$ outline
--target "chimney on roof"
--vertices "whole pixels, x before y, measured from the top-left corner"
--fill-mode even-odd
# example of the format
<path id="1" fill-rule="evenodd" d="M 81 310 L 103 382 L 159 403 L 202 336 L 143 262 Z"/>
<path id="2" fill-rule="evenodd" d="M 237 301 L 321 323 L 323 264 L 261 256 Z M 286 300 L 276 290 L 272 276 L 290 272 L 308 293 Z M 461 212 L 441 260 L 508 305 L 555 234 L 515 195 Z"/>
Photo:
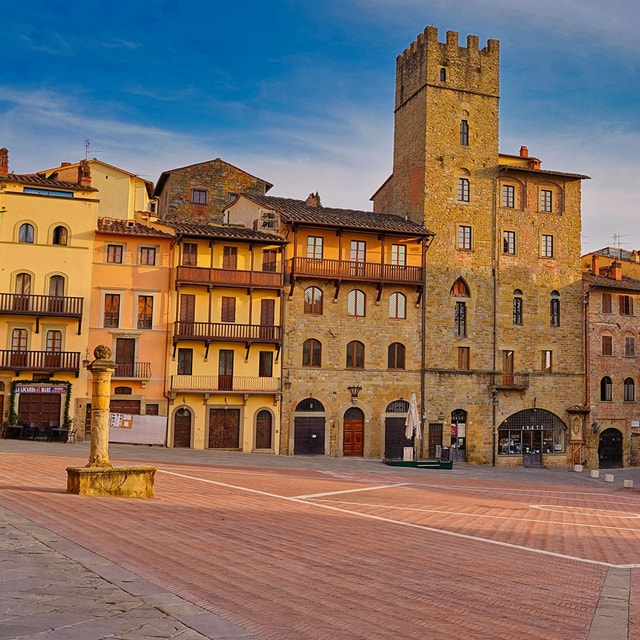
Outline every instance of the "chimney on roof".
<path id="1" fill-rule="evenodd" d="M 0 149 L 0 177 L 9 175 L 8 174 L 9 161 L 8 156 L 8 148 L 4 147 Z"/>
<path id="2" fill-rule="evenodd" d="M 612 262 L 610 267 L 609 274 L 610 278 L 618 281 L 622 280 L 622 266 L 621 262 L 617 261 Z"/>
<path id="3" fill-rule="evenodd" d="M 80 162 L 78 168 L 78 178 L 77 182 L 82 186 L 87 187 L 91 187 L 91 172 L 90 165 L 86 159 Z"/>
<path id="4" fill-rule="evenodd" d="M 520 149 L 520 157 L 525 158 L 529 157 L 528 156 L 528 148 L 525 146 L 521 146 Z"/>
<path id="5" fill-rule="evenodd" d="M 70 166 L 71 163 L 69 162 L 61 162 L 61 167 L 65 167 Z"/>
<path id="6" fill-rule="evenodd" d="M 591 270 L 594 275 L 599 275 L 600 261 L 600 257 L 598 254 L 594 253 L 593 255 L 592 253 L 592 265 Z"/>
<path id="7" fill-rule="evenodd" d="M 306 200 L 306 205 L 312 207 L 319 207 L 321 206 L 319 193 L 316 190 L 316 193 L 310 193 Z"/>

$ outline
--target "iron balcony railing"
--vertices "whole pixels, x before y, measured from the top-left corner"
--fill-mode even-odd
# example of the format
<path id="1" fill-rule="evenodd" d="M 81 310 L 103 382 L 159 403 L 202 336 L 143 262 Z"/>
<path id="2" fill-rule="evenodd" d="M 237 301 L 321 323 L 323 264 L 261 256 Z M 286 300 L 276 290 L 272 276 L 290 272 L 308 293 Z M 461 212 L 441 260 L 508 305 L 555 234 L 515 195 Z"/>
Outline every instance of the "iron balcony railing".
<path id="1" fill-rule="evenodd" d="M 275 392 L 279 391 L 280 385 L 280 378 L 272 377 L 231 376 L 223 375 L 219 376 L 201 375 L 172 375 L 170 381 L 170 390 L 175 392 L 182 391 L 207 392 L 220 391 L 234 391 L 246 393 L 267 392 Z"/>
<path id="2" fill-rule="evenodd" d="M 4 293 L 0 293 L 0 314 L 23 315 L 58 316 L 81 318 L 83 313 L 83 304 L 84 298 L 80 297 L 75 297 Z"/>
<path id="3" fill-rule="evenodd" d="M 510 389 L 517 390 L 523 390 L 529 388 L 529 374 L 524 373 L 514 374 L 502 373 L 498 372 L 493 374 L 490 388 L 497 389 L 502 389 L 506 390 Z"/>
<path id="4" fill-rule="evenodd" d="M 38 351 L 0 350 L 0 369 L 4 370 L 23 371 L 68 371 L 75 372 L 78 376 L 80 368 L 80 352 L 60 352 Z"/>
<path id="5" fill-rule="evenodd" d="M 306 276 L 332 279 L 336 278 L 354 280 L 410 284 L 423 284 L 424 272 L 423 267 L 413 266 L 405 266 L 367 262 L 307 258 L 297 257 L 289 261 L 290 277 Z"/>
<path id="6" fill-rule="evenodd" d="M 176 284 L 198 284 L 205 285 L 216 284 L 233 287 L 256 287 L 272 289 L 281 289 L 283 285 L 283 274 L 279 272 L 273 272 L 195 267 L 189 266 L 177 266 Z"/>
<path id="7" fill-rule="evenodd" d="M 212 323 L 175 321 L 174 326 L 174 340 L 205 340 L 250 341 L 259 342 L 280 343 L 282 332 L 281 327 L 270 325 L 260 325 L 229 323 Z"/>
<path id="8" fill-rule="evenodd" d="M 151 362 L 133 362 L 131 363 L 116 363 L 116 369 L 113 375 L 113 378 L 147 379 L 151 378 Z"/>

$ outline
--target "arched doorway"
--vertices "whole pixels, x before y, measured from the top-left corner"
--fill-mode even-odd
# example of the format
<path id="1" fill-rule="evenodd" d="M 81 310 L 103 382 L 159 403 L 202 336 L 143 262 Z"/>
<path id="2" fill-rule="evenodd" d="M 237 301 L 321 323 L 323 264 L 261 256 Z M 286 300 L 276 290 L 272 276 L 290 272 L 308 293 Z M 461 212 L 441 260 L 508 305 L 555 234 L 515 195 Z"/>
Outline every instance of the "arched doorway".
<path id="1" fill-rule="evenodd" d="M 404 447 L 413 447 L 413 440 L 405 438 L 405 424 L 406 416 L 409 410 L 409 402 L 403 399 L 392 401 L 386 408 L 385 427 L 385 450 L 384 455 L 386 460 L 399 459 L 403 459 Z"/>
<path id="2" fill-rule="evenodd" d="M 343 426 L 343 456 L 349 456 L 362 457 L 364 452 L 364 413 L 358 407 L 351 407 L 344 413 Z"/>
<path id="3" fill-rule="evenodd" d="M 191 439 L 192 417 L 191 411 L 185 407 L 181 407 L 174 413 L 174 429 L 173 446 L 177 448 L 182 447 L 188 448 L 191 447 Z"/>
<path id="4" fill-rule="evenodd" d="M 610 428 L 603 431 L 599 437 L 598 455 L 599 461 L 599 467 L 603 469 L 618 468 L 623 467 L 623 440 L 622 433 L 618 430 L 614 428 Z"/>
<path id="5" fill-rule="evenodd" d="M 273 423 L 272 414 L 267 410 L 262 410 L 258 412 L 256 419 L 255 449 L 272 449 L 272 421 Z"/>
<path id="6" fill-rule="evenodd" d="M 466 435 L 467 413 L 465 410 L 457 409 L 451 413 L 451 447 L 453 460 L 462 462 L 466 461 Z"/>
<path id="7" fill-rule="evenodd" d="M 324 415 L 296 415 L 294 421 L 294 454 L 303 455 L 323 455 L 325 452 L 325 419 Z M 324 413 L 325 410 L 323 404 L 313 397 L 302 400 L 296 407 L 296 413 L 313 414 Z"/>

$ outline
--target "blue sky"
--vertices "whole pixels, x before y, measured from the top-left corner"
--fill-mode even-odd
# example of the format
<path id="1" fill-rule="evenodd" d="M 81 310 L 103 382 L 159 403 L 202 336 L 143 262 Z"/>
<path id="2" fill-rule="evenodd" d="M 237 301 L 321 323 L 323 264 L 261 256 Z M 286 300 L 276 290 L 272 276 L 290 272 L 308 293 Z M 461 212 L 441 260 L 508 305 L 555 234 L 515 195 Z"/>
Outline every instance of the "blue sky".
<path id="1" fill-rule="evenodd" d="M 274 184 L 271 195 L 301 198 L 318 189 L 324 205 L 369 210 L 371 195 L 391 172 L 395 59 L 427 25 L 436 25 L 442 42 L 448 30 L 458 31 L 463 44 L 468 34 L 478 35 L 482 47 L 490 37 L 501 41 L 501 152 L 516 154 L 522 144 L 549 169 L 590 175 L 583 188 L 583 251 L 610 245 L 640 250 L 638 209 L 640 122 L 640 4 L 635 0 L 512 0 L 184 0 L 105 0 L 99 2 L 32 0 L 3 7 L 3 62 L 0 78 L 0 145 L 10 148 L 10 171 L 28 173 L 85 157 L 85 140 L 90 139 L 89 155 L 155 181 L 162 171 L 219 157 Z"/>

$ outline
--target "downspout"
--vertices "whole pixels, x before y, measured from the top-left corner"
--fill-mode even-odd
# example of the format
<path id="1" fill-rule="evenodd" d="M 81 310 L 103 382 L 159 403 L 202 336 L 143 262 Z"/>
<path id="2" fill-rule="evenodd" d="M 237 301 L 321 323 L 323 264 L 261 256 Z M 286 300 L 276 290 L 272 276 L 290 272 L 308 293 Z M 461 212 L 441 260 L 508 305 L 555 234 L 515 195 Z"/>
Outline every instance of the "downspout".
<path id="1" fill-rule="evenodd" d="M 492 365 L 492 388 L 495 383 L 495 379 L 497 368 L 497 245 L 498 247 L 497 236 L 498 231 L 497 224 L 497 191 L 498 181 L 497 176 L 493 183 L 492 225 L 493 226 L 492 243 L 492 271 L 493 309 L 492 318 L 493 316 L 492 339 L 493 343 L 492 348 L 493 352 Z M 497 391 L 494 386 L 491 399 L 492 405 L 492 467 L 496 467 L 497 427 L 496 422 L 498 398 Z"/>
<path id="2" fill-rule="evenodd" d="M 421 357 L 420 380 L 420 423 L 421 435 L 420 440 L 423 453 L 424 451 L 424 440 L 425 426 L 424 424 L 426 395 L 425 382 L 426 378 L 425 374 L 426 360 L 426 285 L 427 281 L 426 254 L 430 244 L 430 240 L 423 241 L 422 261 L 423 277 L 423 285 L 421 305 Z M 416 459 L 420 458 L 419 451 L 416 451 Z"/>

